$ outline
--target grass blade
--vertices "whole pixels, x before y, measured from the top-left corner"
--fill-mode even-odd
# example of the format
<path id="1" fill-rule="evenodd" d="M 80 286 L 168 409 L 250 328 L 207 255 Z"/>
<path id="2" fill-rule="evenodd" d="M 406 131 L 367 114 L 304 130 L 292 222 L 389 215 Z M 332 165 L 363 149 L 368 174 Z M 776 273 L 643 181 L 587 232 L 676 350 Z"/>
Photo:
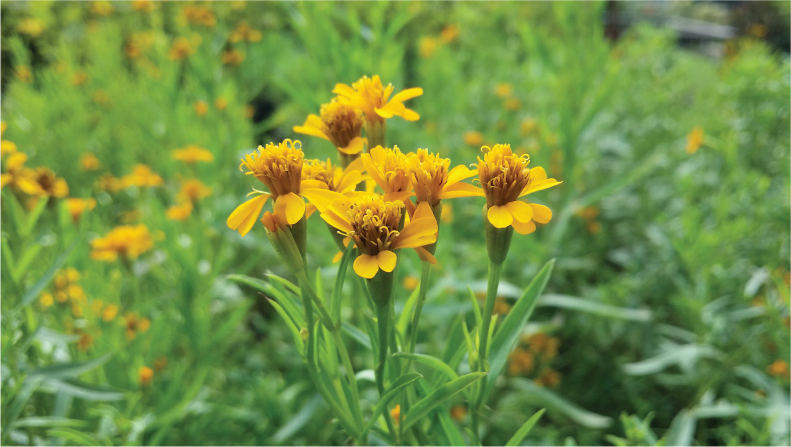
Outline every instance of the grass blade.
<path id="1" fill-rule="evenodd" d="M 449 399 L 467 387 L 484 377 L 486 373 L 479 372 L 465 375 L 447 383 L 438 388 L 416 403 L 409 411 L 403 421 L 403 430 L 406 430 L 443 402 Z"/>
<path id="2" fill-rule="evenodd" d="M 530 418 L 525 423 L 514 435 L 505 445 L 508 446 L 516 446 L 520 445 L 523 439 L 528 435 L 530 431 L 544 413 L 546 409 L 542 409 L 538 411 Z"/>

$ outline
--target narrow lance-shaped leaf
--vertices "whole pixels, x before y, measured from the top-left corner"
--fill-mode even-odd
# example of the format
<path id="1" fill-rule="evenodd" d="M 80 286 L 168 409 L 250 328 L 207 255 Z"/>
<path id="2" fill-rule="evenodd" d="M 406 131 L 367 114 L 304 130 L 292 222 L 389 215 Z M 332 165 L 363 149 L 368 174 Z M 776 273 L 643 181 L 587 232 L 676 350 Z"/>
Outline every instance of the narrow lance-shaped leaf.
<path id="1" fill-rule="evenodd" d="M 525 423 L 514 435 L 506 444 L 506 446 L 516 446 L 520 445 L 523 439 L 528 435 L 530 431 L 544 413 L 546 409 L 542 409 L 538 411 L 530 418 Z"/>
<path id="2" fill-rule="evenodd" d="M 403 430 L 406 430 L 443 402 L 451 398 L 456 394 L 477 381 L 486 375 L 486 373 L 479 372 L 469 374 L 458 378 L 443 385 L 435 390 L 430 394 L 419 401 L 410 409 L 403 421 Z"/>

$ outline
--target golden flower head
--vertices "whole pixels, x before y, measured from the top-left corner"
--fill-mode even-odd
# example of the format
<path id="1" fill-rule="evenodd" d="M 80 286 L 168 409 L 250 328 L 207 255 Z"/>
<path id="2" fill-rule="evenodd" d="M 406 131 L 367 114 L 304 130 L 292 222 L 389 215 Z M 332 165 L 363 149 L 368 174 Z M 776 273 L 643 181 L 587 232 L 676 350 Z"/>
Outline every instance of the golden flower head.
<path id="1" fill-rule="evenodd" d="M 53 295 L 49 292 L 46 291 L 41 294 L 39 298 L 39 302 L 43 309 L 46 309 L 50 307 L 54 304 L 54 300 Z"/>
<path id="2" fill-rule="evenodd" d="M 101 164 L 98 158 L 92 153 L 88 152 L 83 154 L 80 159 L 80 166 L 83 171 L 93 171 L 99 168 Z"/>
<path id="3" fill-rule="evenodd" d="M 102 16 L 106 16 L 110 15 L 113 11 L 113 7 L 109 1 L 91 1 L 90 11 L 91 13 Z"/>
<path id="4" fill-rule="evenodd" d="M 346 154 L 356 154 L 362 151 L 366 140 L 361 135 L 364 122 L 363 113 L 349 104 L 340 101 L 336 98 L 332 102 L 321 105 L 320 116 L 310 114 L 302 126 L 294 126 L 293 131 L 300 133 L 315 136 L 331 141 L 338 150 Z"/>
<path id="5" fill-rule="evenodd" d="M 182 161 L 188 164 L 194 164 L 197 162 L 201 162 L 208 163 L 214 160 L 213 154 L 208 150 L 195 145 L 189 145 L 183 149 L 177 149 L 172 151 L 172 159 Z"/>
<path id="6" fill-rule="evenodd" d="M 102 321 L 109 322 L 115 319 L 118 314 L 119 310 L 119 306 L 112 304 L 108 304 L 103 310 L 101 314 Z"/>
<path id="7" fill-rule="evenodd" d="M 144 252 L 151 250 L 154 246 L 152 237 L 147 227 L 143 224 L 136 225 L 128 225 L 116 227 L 105 236 L 101 238 L 94 239 L 91 243 L 92 250 L 91 255 L 91 259 L 111 262 L 115 260 L 120 256 L 126 259 L 135 259 Z"/>
<path id="8" fill-rule="evenodd" d="M 88 80 L 88 76 L 85 72 L 81 71 L 78 71 L 73 75 L 71 80 L 71 84 L 75 86 L 80 86 L 84 85 L 87 81 Z"/>
<path id="9" fill-rule="evenodd" d="M 687 135 L 687 139 L 686 152 L 690 154 L 694 153 L 702 146 L 704 139 L 704 129 L 700 126 L 695 126 L 691 132 Z"/>
<path id="10" fill-rule="evenodd" d="M 93 346 L 94 342 L 94 338 L 87 333 L 81 331 L 80 336 L 77 342 L 77 346 L 80 351 L 86 352 Z M 72 308 L 73 314 L 81 314 L 81 310 L 77 310 L 80 308 Z M 75 315 L 75 317 L 81 317 L 81 315 Z"/>
<path id="11" fill-rule="evenodd" d="M 41 189 L 38 195 L 55 197 L 59 198 L 67 196 L 69 192 L 69 186 L 63 178 L 56 177 L 55 173 L 50 169 L 45 167 L 38 167 L 35 171 L 35 180 Z"/>
<path id="12" fill-rule="evenodd" d="M 261 31 L 253 29 L 249 25 L 246 21 L 241 21 L 237 26 L 231 33 L 228 40 L 232 43 L 243 41 L 252 42 L 258 42 L 262 40 L 263 35 Z"/>
<path id="13" fill-rule="evenodd" d="M 187 219 L 190 215 L 193 209 L 193 204 L 189 200 L 178 205 L 173 206 L 169 207 L 166 211 L 166 215 L 168 219 L 176 221 L 183 221 Z"/>
<path id="14" fill-rule="evenodd" d="M 130 341 L 134 339 L 138 333 L 142 333 L 147 332 L 150 327 L 150 321 L 147 317 L 140 318 L 137 313 L 131 312 L 133 313 L 127 313 L 124 317 L 124 321 L 126 328 L 126 333 L 127 337 Z"/>
<path id="15" fill-rule="evenodd" d="M 496 95 L 502 98 L 506 98 L 510 96 L 513 92 L 514 90 L 512 85 L 508 83 L 501 83 L 496 86 L 495 91 Z"/>
<path id="16" fill-rule="evenodd" d="M 460 422 L 466 417 L 467 413 L 467 408 L 463 405 L 453 405 L 450 410 L 450 414 L 453 419 Z"/>
<path id="17" fill-rule="evenodd" d="M 223 52 L 221 58 L 222 64 L 227 65 L 238 65 L 242 63 L 245 59 L 245 54 L 238 50 L 232 49 Z"/>
<path id="18" fill-rule="evenodd" d="M 199 100 L 194 103 L 193 107 L 196 113 L 199 117 L 202 117 L 208 112 L 209 108 L 208 104 L 204 101 L 203 100 Z"/>
<path id="19" fill-rule="evenodd" d="M 301 146 L 301 142 L 287 139 L 277 145 L 270 143 L 264 147 L 259 145 L 258 152 L 247 154 L 240 165 L 240 171 L 245 167 L 249 170 L 245 175 L 253 175 L 267 186 L 274 199 L 290 193 L 299 194 L 304 156 Z"/>
<path id="20" fill-rule="evenodd" d="M 162 177 L 152 171 L 152 170 L 149 166 L 142 164 L 138 164 L 134 166 L 132 173 L 122 178 L 122 186 L 127 187 L 133 186 L 142 187 L 147 187 L 160 186 L 164 183 Z"/>
<path id="21" fill-rule="evenodd" d="M 10 153 L 17 152 L 18 149 L 17 146 L 14 142 L 7 140 L 0 140 L 0 156 L 5 156 L 5 155 Z"/>
<path id="22" fill-rule="evenodd" d="M 77 223 L 84 212 L 87 211 L 93 210 L 96 205 L 96 200 L 92 198 L 83 199 L 81 198 L 68 198 L 66 201 L 67 208 L 74 222 Z"/>
<path id="23" fill-rule="evenodd" d="M 199 179 L 187 179 L 182 182 L 178 196 L 180 200 L 193 202 L 209 196 L 212 192 L 212 188 L 206 186 Z"/>
<path id="24" fill-rule="evenodd" d="M 374 75 L 372 79 L 365 76 L 350 86 L 343 84 L 336 84 L 333 93 L 339 95 L 339 99 L 364 112 L 366 120 L 370 122 L 381 122 L 394 116 L 399 116 L 409 121 L 415 121 L 419 119 L 419 115 L 412 110 L 406 108 L 402 102 L 423 94 L 422 88 L 411 88 L 400 92 L 390 98 L 394 88 L 391 83 L 384 87 L 378 75 Z"/>
<path id="25" fill-rule="evenodd" d="M 483 136 L 481 132 L 475 131 L 468 131 L 463 134 L 463 139 L 466 144 L 473 146 L 477 146 L 483 143 Z"/>
<path id="26" fill-rule="evenodd" d="M 554 179 L 548 179 L 545 170 L 540 167 L 528 169 L 529 156 L 525 154 L 520 156 L 513 153 L 509 145 L 498 144 L 491 148 L 485 146 L 481 149 L 486 152 L 483 160 L 478 156 L 478 176 L 488 207 L 487 216 L 492 225 L 497 228 L 505 228 L 512 225 L 519 234 L 529 234 L 536 230 L 533 220 L 540 223 L 548 223 L 552 215 L 550 209 L 542 205 L 524 202 L 517 200 L 522 196 L 561 184 Z"/>
<path id="27" fill-rule="evenodd" d="M 371 149 L 369 153 L 361 155 L 362 162 L 366 170 L 374 181 L 384 192 L 384 201 L 404 200 L 412 195 L 412 186 L 410 176 L 410 165 L 407 156 L 401 152 L 397 145 L 392 148 L 384 148 L 378 146 Z"/>
<path id="28" fill-rule="evenodd" d="M 390 412 L 392 418 L 395 420 L 396 424 L 399 424 L 401 419 L 400 405 L 397 404 Z"/>
<path id="29" fill-rule="evenodd" d="M 138 371 L 139 379 L 141 386 L 147 386 L 151 384 L 153 380 L 154 375 L 154 371 L 150 368 L 146 366 L 141 366 Z"/>
<path id="30" fill-rule="evenodd" d="M 189 6 L 183 6 L 182 11 L 186 20 L 191 24 L 197 24 L 209 27 L 214 27 L 216 24 L 216 18 L 213 12 L 208 7 L 187 5 Z"/>
<path id="31" fill-rule="evenodd" d="M 771 375 L 777 377 L 787 377 L 789 374 L 789 364 L 781 359 L 778 359 L 766 368 L 766 371 Z"/>
<path id="32" fill-rule="evenodd" d="M 460 34 L 460 30 L 459 26 L 454 24 L 450 24 L 442 29 L 440 37 L 443 43 L 448 44 L 454 41 Z"/>
<path id="33" fill-rule="evenodd" d="M 472 171 L 464 166 L 458 166 L 449 171 L 450 159 L 442 158 L 437 154 L 429 153 L 427 149 L 418 149 L 416 154 L 409 154 L 408 158 L 411 181 L 414 188 L 417 202 L 428 202 L 433 208 L 444 198 L 452 198 L 472 196 L 478 195 L 478 188 L 460 181 L 475 175 L 477 171 Z"/>
<path id="34" fill-rule="evenodd" d="M 181 60 L 191 55 L 196 51 L 189 39 L 185 37 L 177 37 L 174 41 L 169 51 L 169 60 Z"/>

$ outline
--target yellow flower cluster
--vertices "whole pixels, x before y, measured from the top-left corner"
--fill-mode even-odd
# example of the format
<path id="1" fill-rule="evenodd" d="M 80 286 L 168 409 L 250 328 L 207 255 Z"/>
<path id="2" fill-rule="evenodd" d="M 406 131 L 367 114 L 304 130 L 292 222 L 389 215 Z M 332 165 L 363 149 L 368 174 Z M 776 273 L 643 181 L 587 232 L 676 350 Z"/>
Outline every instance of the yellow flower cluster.
<path id="1" fill-rule="evenodd" d="M 153 240 L 147 227 L 141 223 L 137 225 L 129 225 L 116 227 L 105 236 L 91 241 L 92 250 L 91 255 L 92 259 L 110 262 L 115 261 L 119 256 L 126 260 L 133 260 L 142 254 L 150 250 L 154 247 Z"/>
<path id="2" fill-rule="evenodd" d="M 554 388 L 560 383 L 561 376 L 558 372 L 549 367 L 550 362 L 558 355 L 559 339 L 547 336 L 545 333 L 537 333 L 529 336 L 524 336 L 520 339 L 520 343 L 517 347 L 509 356 L 508 370 L 511 375 L 524 375 L 533 376 L 534 384 L 545 387 Z"/>
<path id="3" fill-rule="evenodd" d="M 57 177 L 51 169 L 45 167 L 29 168 L 25 166 L 28 157 L 25 153 L 19 152 L 16 144 L 7 140 L 1 140 L 0 149 L 4 171 L 0 176 L 0 187 L 9 186 L 31 196 L 47 198 L 52 197 L 59 198 L 66 197 L 69 193 L 68 183 L 62 178 Z M 0 135 L 6 131 L 7 124 L 2 122 Z"/>
<path id="4" fill-rule="evenodd" d="M 259 42 L 263 39 L 263 34 L 261 31 L 254 29 L 245 21 L 241 21 L 233 31 L 229 34 L 229 40 L 231 43 L 235 43 L 243 41 L 252 42 Z"/>
<path id="5" fill-rule="evenodd" d="M 210 28 L 215 26 L 217 22 L 215 15 L 208 7 L 195 5 L 183 6 L 182 11 L 184 17 L 188 23 L 202 25 Z"/>

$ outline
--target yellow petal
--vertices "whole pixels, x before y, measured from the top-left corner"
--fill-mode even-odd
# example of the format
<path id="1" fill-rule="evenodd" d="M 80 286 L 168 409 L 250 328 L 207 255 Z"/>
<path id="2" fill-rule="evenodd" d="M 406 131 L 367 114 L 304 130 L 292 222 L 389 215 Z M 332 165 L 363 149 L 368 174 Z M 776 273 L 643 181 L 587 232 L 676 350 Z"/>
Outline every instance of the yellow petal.
<path id="1" fill-rule="evenodd" d="M 406 89 L 398 93 L 391 98 L 389 102 L 394 102 L 396 103 L 405 101 L 409 99 L 423 95 L 423 89 L 418 87 L 416 88 L 412 88 Z"/>
<path id="2" fill-rule="evenodd" d="M 305 214 L 305 203 L 303 199 L 294 193 L 289 193 L 284 195 L 278 196 L 275 203 L 275 213 L 281 221 L 286 221 L 289 225 L 293 225 L 299 221 Z"/>
<path id="3" fill-rule="evenodd" d="M 356 273 L 363 278 L 370 279 L 374 277 L 379 269 L 377 258 L 373 256 L 363 254 L 356 258 L 353 264 L 353 268 Z"/>
<path id="4" fill-rule="evenodd" d="M 306 214 L 306 219 L 309 219 L 311 216 L 317 209 L 315 205 L 311 203 L 309 203 L 306 205 L 306 209 L 305 216 Z"/>
<path id="5" fill-rule="evenodd" d="M 355 154 L 359 153 L 363 150 L 364 146 L 367 141 L 367 139 L 360 137 L 356 137 L 350 141 L 346 148 L 338 148 L 339 151 L 348 154 Z"/>
<path id="6" fill-rule="evenodd" d="M 342 194 L 326 189 L 306 189 L 301 191 L 303 195 L 323 213 L 333 202 L 344 199 Z"/>
<path id="7" fill-rule="evenodd" d="M 532 203 L 528 204 L 533 210 L 533 214 L 532 219 L 537 222 L 544 224 L 549 222 L 552 217 L 552 211 L 547 207 L 543 205 Z"/>
<path id="8" fill-rule="evenodd" d="M 421 202 L 417 207 L 411 219 L 417 219 L 431 217 L 433 218 L 434 216 L 430 206 L 427 202 Z"/>
<path id="9" fill-rule="evenodd" d="M 300 190 L 304 192 L 304 190 L 309 189 L 322 189 L 327 190 L 328 186 L 324 182 L 317 180 L 305 179 L 307 180 L 302 180 L 300 186 Z"/>
<path id="10" fill-rule="evenodd" d="M 524 235 L 529 234 L 535 231 L 536 229 L 535 223 L 532 220 L 527 222 L 520 222 L 514 219 L 512 225 L 516 232 Z"/>
<path id="11" fill-rule="evenodd" d="M 410 109 L 403 109 L 405 110 L 401 113 L 401 117 L 407 121 L 416 121 L 420 118 L 419 114 L 414 111 Z"/>
<path id="12" fill-rule="evenodd" d="M 513 217 L 515 221 L 524 222 L 530 221 L 533 215 L 533 210 L 530 205 L 524 202 L 520 201 L 513 201 L 506 204 L 505 206 L 510 213 Z"/>
<path id="13" fill-rule="evenodd" d="M 487 215 L 490 222 L 494 227 L 499 228 L 505 228 L 512 224 L 513 220 L 513 216 L 511 214 L 505 206 L 493 206 L 488 209 Z"/>
<path id="14" fill-rule="evenodd" d="M 386 272 L 392 272 L 396 265 L 397 259 L 396 255 L 393 251 L 385 250 L 380 252 L 376 255 L 378 264 L 381 269 Z"/>
<path id="15" fill-rule="evenodd" d="M 409 222 L 400 233 L 391 247 L 394 249 L 399 248 L 413 248 L 419 246 L 427 245 L 436 242 L 436 234 L 438 230 L 438 226 L 436 221 L 433 216 L 430 217 L 415 219 Z"/>
<path id="16" fill-rule="evenodd" d="M 335 185 L 335 189 L 342 194 L 355 189 L 358 184 L 363 180 L 362 175 L 359 171 L 353 170 L 354 171 L 347 172 L 340 178 L 339 183 Z"/>
<path id="17" fill-rule="evenodd" d="M 477 174 L 477 170 L 471 170 L 464 165 L 460 165 L 455 167 L 449 172 L 446 187 L 450 186 L 460 181 L 468 178 L 473 176 Z"/>
<path id="18" fill-rule="evenodd" d="M 388 110 L 384 108 L 376 108 L 374 109 L 377 114 L 383 118 L 391 118 L 393 115 L 392 111 Z"/>
<path id="19" fill-rule="evenodd" d="M 424 248 L 422 247 L 414 247 L 413 249 L 415 250 L 421 260 L 429 262 L 431 264 L 436 264 L 437 261 L 435 257 Z"/>
<path id="20" fill-rule="evenodd" d="M 329 141 L 329 139 L 322 130 L 323 124 L 320 117 L 316 115 L 312 114 L 308 116 L 305 122 L 302 126 L 294 126 L 292 131 L 299 133 L 319 137 Z"/>
<path id="21" fill-rule="evenodd" d="M 343 252 L 339 251 L 338 252 L 333 258 L 332 262 L 333 264 L 337 263 L 341 260 L 343 256 Z"/>
<path id="22" fill-rule="evenodd" d="M 450 186 L 446 186 L 440 194 L 439 199 L 449 199 L 453 198 L 477 196 L 481 197 L 484 196 L 483 190 L 479 187 L 466 183 L 456 183 Z"/>
<path id="23" fill-rule="evenodd" d="M 356 91 L 351 87 L 345 84 L 339 83 L 338 82 L 332 92 L 333 93 L 350 98 L 356 95 Z"/>
<path id="24" fill-rule="evenodd" d="M 247 234 L 253 226 L 258 218 L 264 205 L 271 195 L 263 194 L 245 202 L 236 208 L 231 214 L 227 220 L 227 224 L 230 229 L 237 230 L 242 237 Z"/>
<path id="25" fill-rule="evenodd" d="M 367 154 L 362 154 L 360 158 L 366 170 L 369 174 L 374 182 L 378 185 L 384 189 L 387 185 L 387 183 L 379 174 L 376 168 L 375 161 L 378 154 L 377 149 L 381 150 L 383 153 L 383 150 L 379 147 L 373 149 Z"/>
<path id="26" fill-rule="evenodd" d="M 320 214 L 320 217 L 324 220 L 330 225 L 340 230 L 347 232 L 353 231 L 353 228 L 350 223 L 339 216 L 333 211 L 328 209 Z"/>

